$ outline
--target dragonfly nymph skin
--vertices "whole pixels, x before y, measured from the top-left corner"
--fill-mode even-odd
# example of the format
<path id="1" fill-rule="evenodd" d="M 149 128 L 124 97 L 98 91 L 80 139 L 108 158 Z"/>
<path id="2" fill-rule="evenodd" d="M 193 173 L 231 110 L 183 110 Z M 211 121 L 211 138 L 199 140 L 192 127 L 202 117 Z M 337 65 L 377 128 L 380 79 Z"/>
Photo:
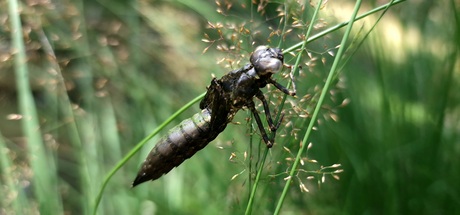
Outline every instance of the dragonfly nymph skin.
<path id="1" fill-rule="evenodd" d="M 269 148 L 273 146 L 273 139 L 269 138 L 262 123 L 254 104 L 253 98 L 256 97 L 262 102 L 267 121 L 271 132 L 275 133 L 279 125 L 275 125 L 271 117 L 268 104 L 260 88 L 264 88 L 268 84 L 272 84 L 284 93 L 289 95 L 294 96 L 295 92 L 289 90 L 271 78 L 272 75 L 280 70 L 283 66 L 283 55 L 281 49 L 264 46 L 258 46 L 250 58 L 250 63 L 239 69 L 231 71 L 220 79 L 215 78 L 211 81 L 211 85 L 207 88 L 207 92 L 200 104 L 201 111 L 190 118 L 182 122 L 170 130 L 166 136 L 162 137 L 151 151 L 142 165 L 132 186 L 135 186 L 146 181 L 157 179 L 179 165 L 187 159 L 203 148 L 220 134 L 232 120 L 236 113 L 244 107 L 249 108 L 253 114 L 260 131 L 262 138 Z"/>

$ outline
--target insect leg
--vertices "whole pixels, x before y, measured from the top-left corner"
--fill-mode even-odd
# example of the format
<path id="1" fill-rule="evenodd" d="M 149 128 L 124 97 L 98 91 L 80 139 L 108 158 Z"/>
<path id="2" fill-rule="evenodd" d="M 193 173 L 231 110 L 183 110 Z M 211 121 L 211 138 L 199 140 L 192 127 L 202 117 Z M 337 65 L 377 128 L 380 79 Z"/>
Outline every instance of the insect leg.
<path id="1" fill-rule="evenodd" d="M 262 102 L 267 121 L 271 131 L 274 132 L 275 132 L 278 127 L 280 123 L 277 123 L 279 124 L 275 126 L 273 122 L 273 120 L 271 116 L 270 111 L 267 100 L 266 101 L 265 97 L 260 90 L 256 93 L 255 97 L 256 96 Z"/>
<path id="2" fill-rule="evenodd" d="M 253 114 L 255 119 L 258 126 L 263 139 L 269 149 L 270 148 L 273 146 L 273 141 L 269 139 L 269 138 L 267 134 L 261 121 L 260 117 L 257 112 L 255 108 L 254 102 L 252 101 L 250 101 L 247 105 L 247 106 L 251 111 Z"/>
<path id="3" fill-rule="evenodd" d="M 278 89 L 284 93 L 288 95 L 295 96 L 296 94 L 296 92 L 295 91 L 291 91 L 289 90 L 285 87 L 274 80 L 270 78 L 270 79 L 267 80 L 267 82 L 272 84 Z"/>

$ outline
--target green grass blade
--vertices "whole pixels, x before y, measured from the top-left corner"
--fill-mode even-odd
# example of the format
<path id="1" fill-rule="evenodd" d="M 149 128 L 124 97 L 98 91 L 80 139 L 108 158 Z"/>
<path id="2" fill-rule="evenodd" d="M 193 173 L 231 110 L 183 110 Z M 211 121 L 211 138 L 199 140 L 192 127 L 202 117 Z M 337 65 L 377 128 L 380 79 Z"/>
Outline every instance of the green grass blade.
<path id="1" fill-rule="evenodd" d="M 254 182 L 246 210 L 245 214 L 249 215 L 250 214 L 252 213 L 252 209 L 254 202 L 255 194 L 260 181 L 261 176 L 266 159 L 269 149 L 265 148 L 261 161 L 259 168 L 258 167 L 256 178 Z M 312 24 L 316 21 L 320 8 L 321 8 L 322 0 L 320 0 L 311 19 L 311 21 L 306 33 L 305 38 L 309 38 L 309 36 L 312 30 L 314 25 Z M 303 50 L 305 49 L 306 45 L 308 42 L 308 40 L 305 40 L 302 45 L 302 46 L 301 50 L 297 56 L 296 62 L 293 68 L 294 68 L 293 75 L 295 75 L 295 72 L 298 71 L 298 70 L 302 56 Z M 283 109 L 287 95 L 284 95 L 280 106 L 279 107 L 278 111 L 278 115 L 276 116 L 275 123 L 279 121 L 280 119 L 281 110 Z M 291 82 L 289 82 L 286 88 L 290 88 Z"/>
<path id="2" fill-rule="evenodd" d="M 248 215 L 252 213 L 252 209 L 254 202 L 255 194 L 257 190 L 258 185 L 261 177 L 261 173 L 263 172 L 263 169 L 265 162 L 269 149 L 267 148 L 265 148 L 263 156 L 258 168 L 256 178 L 252 187 L 252 190 L 249 199 L 248 204 L 246 208 L 245 214 Z"/>
<path id="3" fill-rule="evenodd" d="M 97 213 L 97 209 L 101 200 L 103 192 L 109 181 L 116 172 L 132 157 L 152 138 L 157 134 L 165 127 L 182 113 L 193 105 L 199 101 L 204 97 L 206 93 L 203 93 L 197 97 L 192 100 L 181 108 L 165 121 L 155 130 L 150 134 L 142 140 L 124 157 L 117 164 L 113 169 L 111 169 L 104 179 L 101 187 L 95 200 L 93 211 L 94 215 Z"/>
<path id="4" fill-rule="evenodd" d="M 27 60 L 25 47 L 23 39 L 22 26 L 20 18 L 20 12 L 17 0 L 8 0 L 9 10 L 9 15 L 11 26 L 11 35 L 13 42 L 14 64 L 20 112 L 22 116 L 22 129 L 27 139 L 27 145 L 29 152 L 29 162 L 34 174 L 32 181 L 35 196 L 39 206 L 40 213 L 45 214 L 62 214 L 63 212 L 60 194 L 57 188 L 57 174 L 56 169 L 55 156 L 47 152 L 41 134 L 37 111 L 31 89 L 29 83 L 29 73 L 27 65 Z"/>
<path id="5" fill-rule="evenodd" d="M 355 40 L 352 41 L 348 49 L 352 49 L 352 47 L 354 47 L 353 51 L 349 54 L 349 57 L 344 60 L 343 61 L 340 68 L 339 68 L 337 73 L 336 74 L 337 76 L 342 69 L 354 55 L 359 49 L 363 44 L 369 36 L 372 31 L 376 28 L 378 23 L 380 22 L 383 17 L 393 4 L 395 1 L 396 0 L 392 0 L 390 3 L 386 4 L 386 6 L 384 9 L 384 10 L 379 16 L 375 22 L 372 26 L 367 32 L 361 40 L 355 45 L 353 45 L 355 42 Z M 347 52 L 346 50 L 345 53 Z"/>
<path id="6" fill-rule="evenodd" d="M 329 28 L 321 32 L 314 35 L 307 40 L 308 43 L 312 42 L 322 37 L 339 29 L 349 24 L 349 21 L 346 21 Z M 389 6 L 393 6 L 403 2 L 407 0 L 400 0 L 398 1 L 394 1 L 391 3 L 385 4 L 375 8 L 363 14 L 356 17 L 355 21 L 362 19 L 370 15 L 378 12 L 385 9 Z M 284 50 L 285 53 L 292 51 L 293 51 L 298 48 L 301 47 L 304 42 L 300 42 Z"/>
<path id="7" fill-rule="evenodd" d="M 359 9 L 361 5 L 361 0 L 357 0 L 354 10 L 349 22 L 348 21 L 348 26 L 345 32 L 343 37 L 336 57 L 334 61 L 325 84 L 322 91 L 319 99 L 314 111 L 308 127 L 302 142 L 302 146 L 299 151 L 293 164 L 290 172 L 290 176 L 289 176 L 275 210 L 274 214 L 279 214 L 280 212 L 290 186 L 298 165 L 299 165 L 302 155 L 308 145 L 307 142 L 313 127 L 315 123 L 320 109 L 323 103 L 325 97 L 331 84 L 332 80 L 337 69 L 343 53 L 344 52 L 346 43 L 350 34 Z"/>

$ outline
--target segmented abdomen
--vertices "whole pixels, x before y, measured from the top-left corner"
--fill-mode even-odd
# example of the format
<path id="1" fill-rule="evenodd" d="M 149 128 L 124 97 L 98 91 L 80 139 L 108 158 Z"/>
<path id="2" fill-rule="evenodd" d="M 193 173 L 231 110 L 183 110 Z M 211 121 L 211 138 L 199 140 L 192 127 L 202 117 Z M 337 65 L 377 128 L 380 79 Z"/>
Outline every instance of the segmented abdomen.
<path id="1" fill-rule="evenodd" d="M 220 132 L 224 130 L 226 124 L 218 128 L 220 129 L 213 129 L 211 125 L 211 112 L 206 108 L 200 112 L 185 120 L 170 130 L 166 136 L 162 137 L 151 151 L 142 166 L 142 167 L 132 185 L 135 186 L 143 182 L 150 180 L 154 180 L 169 172 L 170 170 L 179 165 L 185 160 L 191 157 L 198 151 L 205 147 L 208 143 L 216 138 Z"/>

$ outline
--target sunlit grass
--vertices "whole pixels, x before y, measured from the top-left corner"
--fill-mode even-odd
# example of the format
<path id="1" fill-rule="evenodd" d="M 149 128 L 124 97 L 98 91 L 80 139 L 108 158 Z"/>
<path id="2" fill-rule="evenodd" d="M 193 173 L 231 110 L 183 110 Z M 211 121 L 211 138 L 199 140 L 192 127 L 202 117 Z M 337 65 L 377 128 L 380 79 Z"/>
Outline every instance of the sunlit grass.
<path id="1" fill-rule="evenodd" d="M 309 36 L 303 37 L 318 2 L 306 2 L 304 10 L 294 2 L 287 5 L 276 1 L 267 5 L 242 2 L 232 4 L 209 2 L 138 2 L 134 4 L 107 1 L 54 4 L 50 2 L 20 2 L 19 9 L 5 7 L 15 5 L 18 1 L 8 0 L 0 10 L 7 17 L 0 20 L 0 114 L 1 121 L 0 160 L 2 201 L 0 214 L 90 214 L 95 208 L 95 198 L 102 193 L 97 214 L 242 214 L 246 210 L 257 172 L 261 176 L 251 204 L 253 214 L 272 214 L 278 201 L 284 201 L 280 214 L 309 214 L 457 214 L 459 189 L 458 130 L 459 43 L 459 19 L 456 1 L 447 1 L 434 4 L 407 2 L 393 6 L 372 31 L 368 30 L 384 7 L 366 2 L 372 13 L 360 10 L 362 19 L 354 25 L 360 32 L 350 34 L 350 46 L 321 108 L 309 141 L 300 144 L 329 71 L 335 58 L 347 23 L 339 23 L 332 17 L 334 1 L 329 1 L 319 9 L 320 20 Z M 257 171 L 266 148 L 253 124 L 246 119 L 249 115 L 242 111 L 221 135 L 206 148 L 161 179 L 129 189 L 139 166 L 157 139 L 145 139 L 143 147 L 135 145 L 157 128 L 163 128 L 158 135 L 198 111 L 197 105 L 193 105 L 178 116 L 172 116 L 175 111 L 204 91 L 213 73 L 217 77 L 246 63 L 254 46 L 267 43 L 285 48 L 287 64 L 295 65 L 295 57 L 304 41 L 308 42 L 296 81 L 298 98 L 287 98 L 283 110 L 278 110 L 283 97 L 272 87 L 265 90 L 275 114 L 285 113 L 285 118 L 278 133 L 275 146 L 266 154 L 267 160 L 261 171 Z M 275 78 L 287 86 L 290 70 L 286 69 Z M 300 158 L 294 177 L 288 176 L 296 157 Z M 293 181 L 284 198 L 280 196 L 289 177 Z M 8 79 L 14 70 L 18 84 L 11 88 Z M 291 17 L 308 21 L 289 30 L 294 21 Z M 5 103 L 22 106 L 16 110 L 6 109 Z M 168 127 L 159 125 L 169 117 L 174 119 Z M 25 124 L 24 128 L 11 128 L 18 121 Z M 309 151 L 297 156 L 302 145 Z M 222 24 L 219 28 L 207 28 L 209 22 L 215 26 Z M 357 47 L 352 41 L 364 42 Z"/>

